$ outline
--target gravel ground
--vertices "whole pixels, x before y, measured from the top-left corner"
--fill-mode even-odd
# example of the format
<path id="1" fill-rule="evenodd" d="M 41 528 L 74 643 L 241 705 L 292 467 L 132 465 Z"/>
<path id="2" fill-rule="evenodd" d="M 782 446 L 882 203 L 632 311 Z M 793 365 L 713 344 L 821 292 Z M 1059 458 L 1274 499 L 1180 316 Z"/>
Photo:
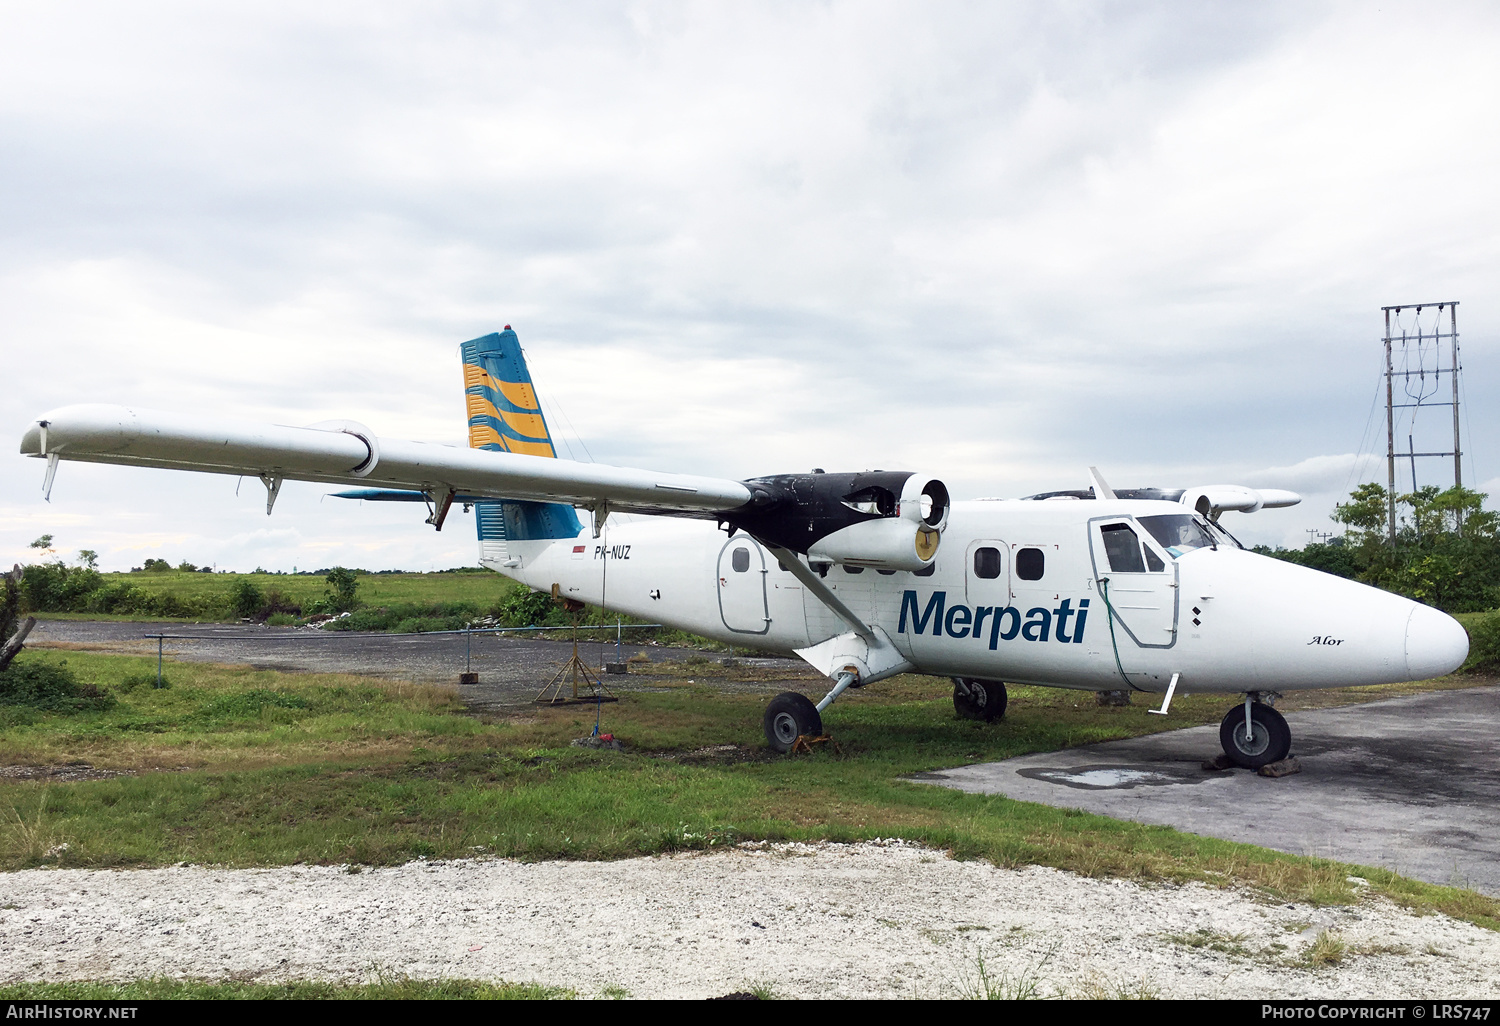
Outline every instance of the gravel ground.
<path id="1" fill-rule="evenodd" d="M 1380 899 L 1343 909 L 1271 904 L 1241 891 L 1092 879 L 1038 867 L 1012 870 L 962 861 L 908 843 L 855 845 L 769 845 L 604 863 L 420 862 L 352 874 L 340 866 L 238 870 L 186 867 L 141 871 L 31 870 L 0 876 L 0 980 L 124 979 L 157 975 L 271 981 L 298 978 L 362 979 L 376 973 L 541 982 L 604 997 L 619 987 L 634 997 L 702 998 L 762 986 L 783 997 L 952 997 L 977 989 L 982 965 L 992 986 L 1047 995 L 1269 998 L 1494 998 L 1500 995 L 1500 935 L 1439 915 L 1416 916 Z M 1339 965 L 1310 969 L 1302 959 L 1324 929 L 1339 934 L 1348 949 Z"/>

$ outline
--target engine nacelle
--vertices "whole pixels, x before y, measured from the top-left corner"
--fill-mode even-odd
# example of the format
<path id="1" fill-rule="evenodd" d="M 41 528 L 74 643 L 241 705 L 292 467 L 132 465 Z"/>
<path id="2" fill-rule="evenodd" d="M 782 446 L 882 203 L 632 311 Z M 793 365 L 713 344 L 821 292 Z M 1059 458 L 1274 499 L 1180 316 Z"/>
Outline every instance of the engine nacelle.
<path id="1" fill-rule="evenodd" d="M 1264 508 L 1281 508 L 1300 503 L 1300 497 L 1297 493 L 1278 489 L 1254 489 L 1243 486 L 1229 485 L 1207 485 L 1185 489 L 1178 501 L 1202 515 L 1217 519 L 1222 512 L 1233 511 L 1252 513 Z"/>
<path id="2" fill-rule="evenodd" d="M 914 473 L 905 483 L 897 513 L 901 518 L 918 524 L 927 529 L 940 533 L 946 528 L 951 508 L 951 503 L 948 491 L 942 481 Z"/>
<path id="3" fill-rule="evenodd" d="M 932 561 L 952 510 L 948 491 L 939 479 L 908 472 L 871 471 L 862 473 L 812 473 L 751 479 L 744 482 L 755 497 L 751 505 L 722 517 L 733 527 L 747 531 L 762 541 L 806 554 L 810 561 L 884 569 L 921 570 Z"/>
<path id="4" fill-rule="evenodd" d="M 939 531 L 923 523 L 915 523 L 904 516 L 868 521 L 852 525 L 830 534 L 809 547 L 808 554 L 810 562 L 825 562 L 880 569 L 914 571 L 923 569 L 935 557 L 941 536 Z"/>

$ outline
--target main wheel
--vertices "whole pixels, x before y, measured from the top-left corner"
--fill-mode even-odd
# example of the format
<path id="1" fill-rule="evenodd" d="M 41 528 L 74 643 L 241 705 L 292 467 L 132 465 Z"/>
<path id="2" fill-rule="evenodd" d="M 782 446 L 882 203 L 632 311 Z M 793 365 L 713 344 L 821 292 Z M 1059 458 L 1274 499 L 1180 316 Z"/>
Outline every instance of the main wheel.
<path id="1" fill-rule="evenodd" d="M 1008 700 L 1007 690 L 1003 682 L 955 677 L 953 699 L 956 712 L 960 718 L 990 722 L 1003 718 Z"/>
<path id="2" fill-rule="evenodd" d="M 784 753 L 790 751 L 799 736 L 806 735 L 819 736 L 823 733 L 820 715 L 815 705 L 806 697 L 800 694 L 788 692 L 777 695 L 769 704 L 763 718 L 763 726 L 768 743 L 774 750 Z"/>
<path id="3" fill-rule="evenodd" d="M 1291 732 L 1283 716 L 1268 705 L 1255 701 L 1251 706 L 1251 730 L 1247 737 L 1244 706 L 1240 705 L 1230 710 L 1221 723 L 1220 734 L 1221 745 L 1228 758 L 1238 766 L 1253 770 L 1288 757 L 1291 745 Z"/>

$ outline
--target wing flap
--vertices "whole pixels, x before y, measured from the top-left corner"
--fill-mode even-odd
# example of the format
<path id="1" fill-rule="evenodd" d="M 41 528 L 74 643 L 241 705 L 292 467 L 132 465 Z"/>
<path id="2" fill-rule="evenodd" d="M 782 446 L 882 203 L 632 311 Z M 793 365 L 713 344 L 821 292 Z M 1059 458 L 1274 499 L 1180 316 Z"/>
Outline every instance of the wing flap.
<path id="1" fill-rule="evenodd" d="M 99 404 L 63 407 L 39 417 L 27 430 L 19 448 L 24 455 L 113 464 L 435 492 L 453 491 L 476 497 L 592 505 L 603 501 L 618 510 L 695 514 L 740 508 L 752 498 L 749 488 L 737 481 L 573 462 L 568 460 L 409 441 L 378 438 L 359 425 L 344 421 L 339 428 L 283 426 Z"/>

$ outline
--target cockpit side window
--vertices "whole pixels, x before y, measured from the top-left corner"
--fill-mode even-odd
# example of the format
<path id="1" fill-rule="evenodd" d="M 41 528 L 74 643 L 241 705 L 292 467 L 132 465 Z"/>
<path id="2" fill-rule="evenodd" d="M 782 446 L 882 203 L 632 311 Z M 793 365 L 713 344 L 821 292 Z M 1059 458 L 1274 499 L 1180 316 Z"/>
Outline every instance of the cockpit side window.
<path id="1" fill-rule="evenodd" d="M 1213 547 L 1214 543 L 1202 521 L 1188 513 L 1139 517 L 1139 521 L 1147 530 L 1174 558 L 1196 548 Z"/>
<path id="2" fill-rule="evenodd" d="M 1105 551 L 1111 571 L 1119 573 L 1146 573 L 1146 566 L 1142 558 L 1142 549 L 1138 538 L 1127 524 L 1106 524 L 1100 528 Z"/>

